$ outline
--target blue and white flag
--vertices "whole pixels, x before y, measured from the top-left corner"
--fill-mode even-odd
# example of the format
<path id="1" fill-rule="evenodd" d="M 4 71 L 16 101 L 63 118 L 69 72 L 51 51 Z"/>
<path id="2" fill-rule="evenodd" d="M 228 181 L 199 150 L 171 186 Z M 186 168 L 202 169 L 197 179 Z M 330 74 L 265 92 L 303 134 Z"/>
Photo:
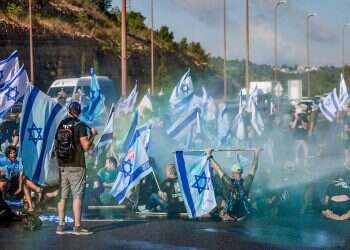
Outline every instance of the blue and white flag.
<path id="1" fill-rule="evenodd" d="M 21 115 L 20 134 L 19 132 L 21 161 L 24 168 L 24 175 L 35 183 L 45 185 L 49 170 L 48 169 L 57 129 L 60 123 L 66 115 L 66 109 L 51 98 L 32 85 L 29 85 L 28 90 L 25 96 Z"/>
<path id="2" fill-rule="evenodd" d="M 94 153 L 96 153 L 100 150 L 99 149 L 109 144 L 112 144 L 113 136 L 113 130 L 114 118 L 115 108 L 114 104 L 112 104 L 108 118 L 106 125 L 103 132 L 96 145 L 94 149 Z"/>
<path id="3" fill-rule="evenodd" d="M 138 113 L 136 110 L 133 114 L 131 121 L 131 123 L 127 134 L 123 142 L 122 149 L 123 152 L 126 152 L 129 148 L 131 143 L 134 136 L 134 134 L 136 130 L 138 122 Z"/>
<path id="4" fill-rule="evenodd" d="M 320 109 L 324 116 L 331 122 L 336 118 L 336 113 L 341 110 L 340 104 L 337 95 L 335 87 L 332 92 L 331 92 L 321 101 L 320 105 Z"/>
<path id="5" fill-rule="evenodd" d="M 150 137 L 151 133 L 152 125 L 151 123 L 147 123 L 137 128 L 137 130 L 140 134 L 140 139 L 146 150 L 147 152 L 149 147 Z"/>
<path id="6" fill-rule="evenodd" d="M 242 89 L 240 92 L 239 109 L 238 113 L 234 119 L 233 122 L 233 129 L 235 132 L 235 137 L 239 140 L 243 141 L 246 137 L 245 125 L 243 115 L 244 107 L 242 97 Z"/>
<path id="7" fill-rule="evenodd" d="M 247 112 L 252 112 L 253 108 L 253 104 L 254 105 L 256 106 L 258 102 L 259 90 L 256 86 L 253 91 L 250 95 L 247 103 L 247 107 L 246 108 Z"/>
<path id="8" fill-rule="evenodd" d="M 215 196 L 210 169 L 210 164 L 207 158 L 207 153 L 203 151 L 204 152 L 190 152 L 176 151 L 175 155 L 175 159 L 179 182 L 185 203 L 186 209 L 188 214 L 190 218 L 196 218 L 204 215 L 209 213 L 213 209 L 217 206 Z"/>
<path id="9" fill-rule="evenodd" d="M 111 189 L 111 194 L 115 197 L 120 205 L 128 195 L 130 190 L 138 184 L 140 180 L 152 172 L 152 168 L 149 163 L 149 158 L 141 138 L 139 130 L 136 130 L 131 144 L 129 149 L 118 168 L 119 170 L 116 180 Z"/>
<path id="10" fill-rule="evenodd" d="M 138 106 L 138 111 L 141 116 L 143 116 L 144 111 L 148 109 L 148 110 L 153 111 L 152 103 L 151 100 L 151 96 L 150 89 L 148 89 L 145 94 L 143 98 Z"/>
<path id="11" fill-rule="evenodd" d="M 259 136 L 261 136 L 264 130 L 264 123 L 258 110 L 257 111 L 256 103 L 253 102 L 251 105 L 251 124 L 253 128 L 258 135 Z"/>
<path id="12" fill-rule="evenodd" d="M 6 82 L 6 86 L 2 87 L 4 88 L 0 90 L 0 118 L 4 117 L 4 116 L 18 100 L 22 98 L 25 94 L 29 81 L 26 70 L 25 71 L 24 66 L 22 66 L 19 71 L 18 70 L 16 74 L 10 81 Z"/>
<path id="13" fill-rule="evenodd" d="M 220 103 L 219 106 L 219 108 L 217 120 L 217 131 L 218 141 L 218 145 L 227 144 L 230 132 L 230 126 L 228 118 L 227 110 L 226 105 L 225 103 Z"/>
<path id="14" fill-rule="evenodd" d="M 199 107 L 196 107 L 178 118 L 173 124 L 167 131 L 167 134 L 171 137 L 178 141 L 182 140 L 184 137 L 190 133 L 193 126 L 197 121 L 197 114 L 201 112 Z"/>
<path id="15" fill-rule="evenodd" d="M 344 79 L 343 74 L 341 74 L 341 78 L 339 92 L 339 99 L 340 107 L 342 107 L 348 102 L 349 98 L 349 97 L 346 84 Z"/>
<path id="16" fill-rule="evenodd" d="M 211 121 L 216 119 L 217 110 L 214 99 L 210 96 L 208 99 L 207 105 L 206 107 L 205 120 L 207 121 Z"/>
<path id="17" fill-rule="evenodd" d="M 121 114 L 122 113 L 127 114 L 133 112 L 134 108 L 138 95 L 138 86 L 137 81 L 133 89 L 130 93 L 128 97 L 125 99 L 121 98 L 118 102 L 117 107 L 117 112 L 116 110 L 117 115 Z"/>
<path id="18" fill-rule="evenodd" d="M 190 73 L 190 69 L 188 69 L 188 70 L 182 77 L 173 90 L 169 100 L 172 109 L 176 110 L 185 108 L 190 102 L 193 96 L 194 91 L 193 86 L 191 75 Z"/>
<path id="19" fill-rule="evenodd" d="M 87 106 L 81 115 L 82 120 L 88 123 L 93 123 L 98 117 L 100 115 L 105 111 L 105 98 L 102 93 L 99 84 L 97 80 L 96 74 L 93 68 L 91 68 L 90 73 L 91 78 L 90 87 L 89 102 Z"/>
<path id="20" fill-rule="evenodd" d="M 7 85 L 6 81 L 7 82 L 14 78 L 19 69 L 19 63 L 18 54 L 17 50 L 16 50 L 9 55 L 9 57 L 1 61 L 0 62 L 0 90 L 6 85 Z"/>

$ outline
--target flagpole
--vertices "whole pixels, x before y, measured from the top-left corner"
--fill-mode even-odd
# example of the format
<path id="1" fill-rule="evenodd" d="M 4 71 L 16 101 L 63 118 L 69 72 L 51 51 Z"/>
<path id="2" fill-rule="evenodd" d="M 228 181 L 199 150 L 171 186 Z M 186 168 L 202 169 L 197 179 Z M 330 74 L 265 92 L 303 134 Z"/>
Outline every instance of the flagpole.
<path id="1" fill-rule="evenodd" d="M 153 167 L 152 169 L 152 173 L 154 177 L 155 181 L 159 191 L 161 191 L 159 183 L 155 174 L 153 170 Z"/>
<path id="2" fill-rule="evenodd" d="M 246 18 L 245 27 L 246 45 L 246 49 L 245 68 L 245 80 L 246 94 L 248 97 L 249 93 L 250 84 L 249 81 L 249 69 L 250 51 L 249 24 L 249 0 L 245 0 L 245 20 Z"/>
<path id="3" fill-rule="evenodd" d="M 154 31 L 153 33 L 154 27 L 154 13 L 153 4 L 153 0 L 151 0 L 151 94 L 153 97 L 154 93 Z"/>
<path id="4" fill-rule="evenodd" d="M 121 74 L 122 92 L 122 96 L 126 98 L 127 92 L 127 51 L 126 53 L 127 40 L 126 35 L 127 37 L 126 16 L 126 0 L 122 0 L 121 19 Z"/>
<path id="5" fill-rule="evenodd" d="M 34 71 L 33 54 L 33 47 L 32 30 L 32 0 L 29 0 L 29 35 L 30 53 L 30 79 L 32 84 L 34 84 Z"/>
<path id="6" fill-rule="evenodd" d="M 224 0 L 224 73 L 224 101 L 226 101 L 227 97 L 227 62 L 227 28 L 226 11 L 226 0 Z"/>

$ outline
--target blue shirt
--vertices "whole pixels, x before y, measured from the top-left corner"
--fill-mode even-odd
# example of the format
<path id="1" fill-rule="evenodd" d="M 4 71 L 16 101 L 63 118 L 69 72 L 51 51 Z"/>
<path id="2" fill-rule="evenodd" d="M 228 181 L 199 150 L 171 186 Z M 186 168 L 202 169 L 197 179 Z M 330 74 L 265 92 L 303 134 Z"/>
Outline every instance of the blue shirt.
<path id="1" fill-rule="evenodd" d="M 19 174 L 23 172 L 23 167 L 21 163 L 17 160 L 13 161 L 10 161 L 5 155 L 1 154 L 0 155 L 0 168 L 4 173 L 5 171 L 5 178 L 8 179 L 9 179 L 14 176 L 18 176 Z"/>

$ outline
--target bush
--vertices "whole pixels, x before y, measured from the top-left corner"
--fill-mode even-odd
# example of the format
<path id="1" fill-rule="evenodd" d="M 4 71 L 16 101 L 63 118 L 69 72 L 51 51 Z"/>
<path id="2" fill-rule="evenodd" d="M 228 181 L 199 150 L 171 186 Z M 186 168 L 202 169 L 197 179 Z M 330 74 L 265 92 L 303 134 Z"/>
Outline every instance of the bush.
<path id="1" fill-rule="evenodd" d="M 19 5 L 18 5 L 15 3 L 8 3 L 6 9 L 9 14 L 15 16 L 19 16 L 23 14 L 23 8 Z"/>

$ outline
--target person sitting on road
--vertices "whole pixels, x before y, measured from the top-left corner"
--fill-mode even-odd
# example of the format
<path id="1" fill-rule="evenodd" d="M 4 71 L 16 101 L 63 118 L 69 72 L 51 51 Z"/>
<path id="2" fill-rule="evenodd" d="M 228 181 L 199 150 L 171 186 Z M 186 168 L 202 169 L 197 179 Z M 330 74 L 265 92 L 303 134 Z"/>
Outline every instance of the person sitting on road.
<path id="1" fill-rule="evenodd" d="M 180 187 L 176 173 L 176 169 L 174 164 L 167 164 L 165 172 L 166 178 L 161 185 L 160 190 L 157 194 L 153 193 L 150 198 L 146 208 L 152 211 L 163 212 L 167 212 L 169 218 L 175 217 L 181 212 L 185 211 L 184 201 L 181 192 Z"/>
<path id="2" fill-rule="evenodd" d="M 17 159 L 17 150 L 15 146 L 9 145 L 6 149 L 5 153 L 6 157 L 2 157 L 0 160 L 0 165 L 2 168 L 3 176 L 0 181 L 0 190 L 3 192 L 8 191 L 10 195 L 16 198 L 19 198 L 23 190 L 26 201 L 27 201 L 28 205 L 28 212 L 33 212 L 34 210 L 32 200 L 30 193 L 30 189 L 38 193 L 38 202 L 40 202 L 41 197 L 43 189 L 28 179 L 23 175 L 23 167 L 21 163 Z"/>
<path id="3" fill-rule="evenodd" d="M 261 149 L 259 147 L 254 154 L 254 158 L 251 165 L 251 173 L 246 176 L 244 180 L 242 177 L 243 170 L 239 163 L 234 163 L 232 167 L 232 173 L 230 177 L 222 171 L 222 169 L 218 163 L 214 160 L 212 155 L 213 149 L 208 150 L 208 160 L 210 161 L 211 165 L 219 177 L 222 181 L 225 188 L 227 192 L 225 199 L 224 208 L 220 215 L 221 219 L 225 221 L 228 220 L 239 220 L 244 219 L 247 214 L 249 214 L 249 208 L 248 197 L 251 186 L 258 167 L 258 155 Z"/>
<path id="4" fill-rule="evenodd" d="M 350 218 L 350 184 L 349 177 L 346 178 L 342 177 L 338 177 L 332 181 L 332 182 L 328 187 L 325 198 L 325 205 L 322 214 L 327 218 L 335 220 L 346 220 Z"/>
<path id="5" fill-rule="evenodd" d="M 97 174 L 100 181 L 104 189 L 103 193 L 100 196 L 101 203 L 105 205 L 109 205 L 115 203 L 115 198 L 111 195 L 110 191 L 117 177 L 117 169 L 116 171 L 117 164 L 117 160 L 113 157 L 108 157 L 105 162 L 105 166 L 99 170 Z"/>

